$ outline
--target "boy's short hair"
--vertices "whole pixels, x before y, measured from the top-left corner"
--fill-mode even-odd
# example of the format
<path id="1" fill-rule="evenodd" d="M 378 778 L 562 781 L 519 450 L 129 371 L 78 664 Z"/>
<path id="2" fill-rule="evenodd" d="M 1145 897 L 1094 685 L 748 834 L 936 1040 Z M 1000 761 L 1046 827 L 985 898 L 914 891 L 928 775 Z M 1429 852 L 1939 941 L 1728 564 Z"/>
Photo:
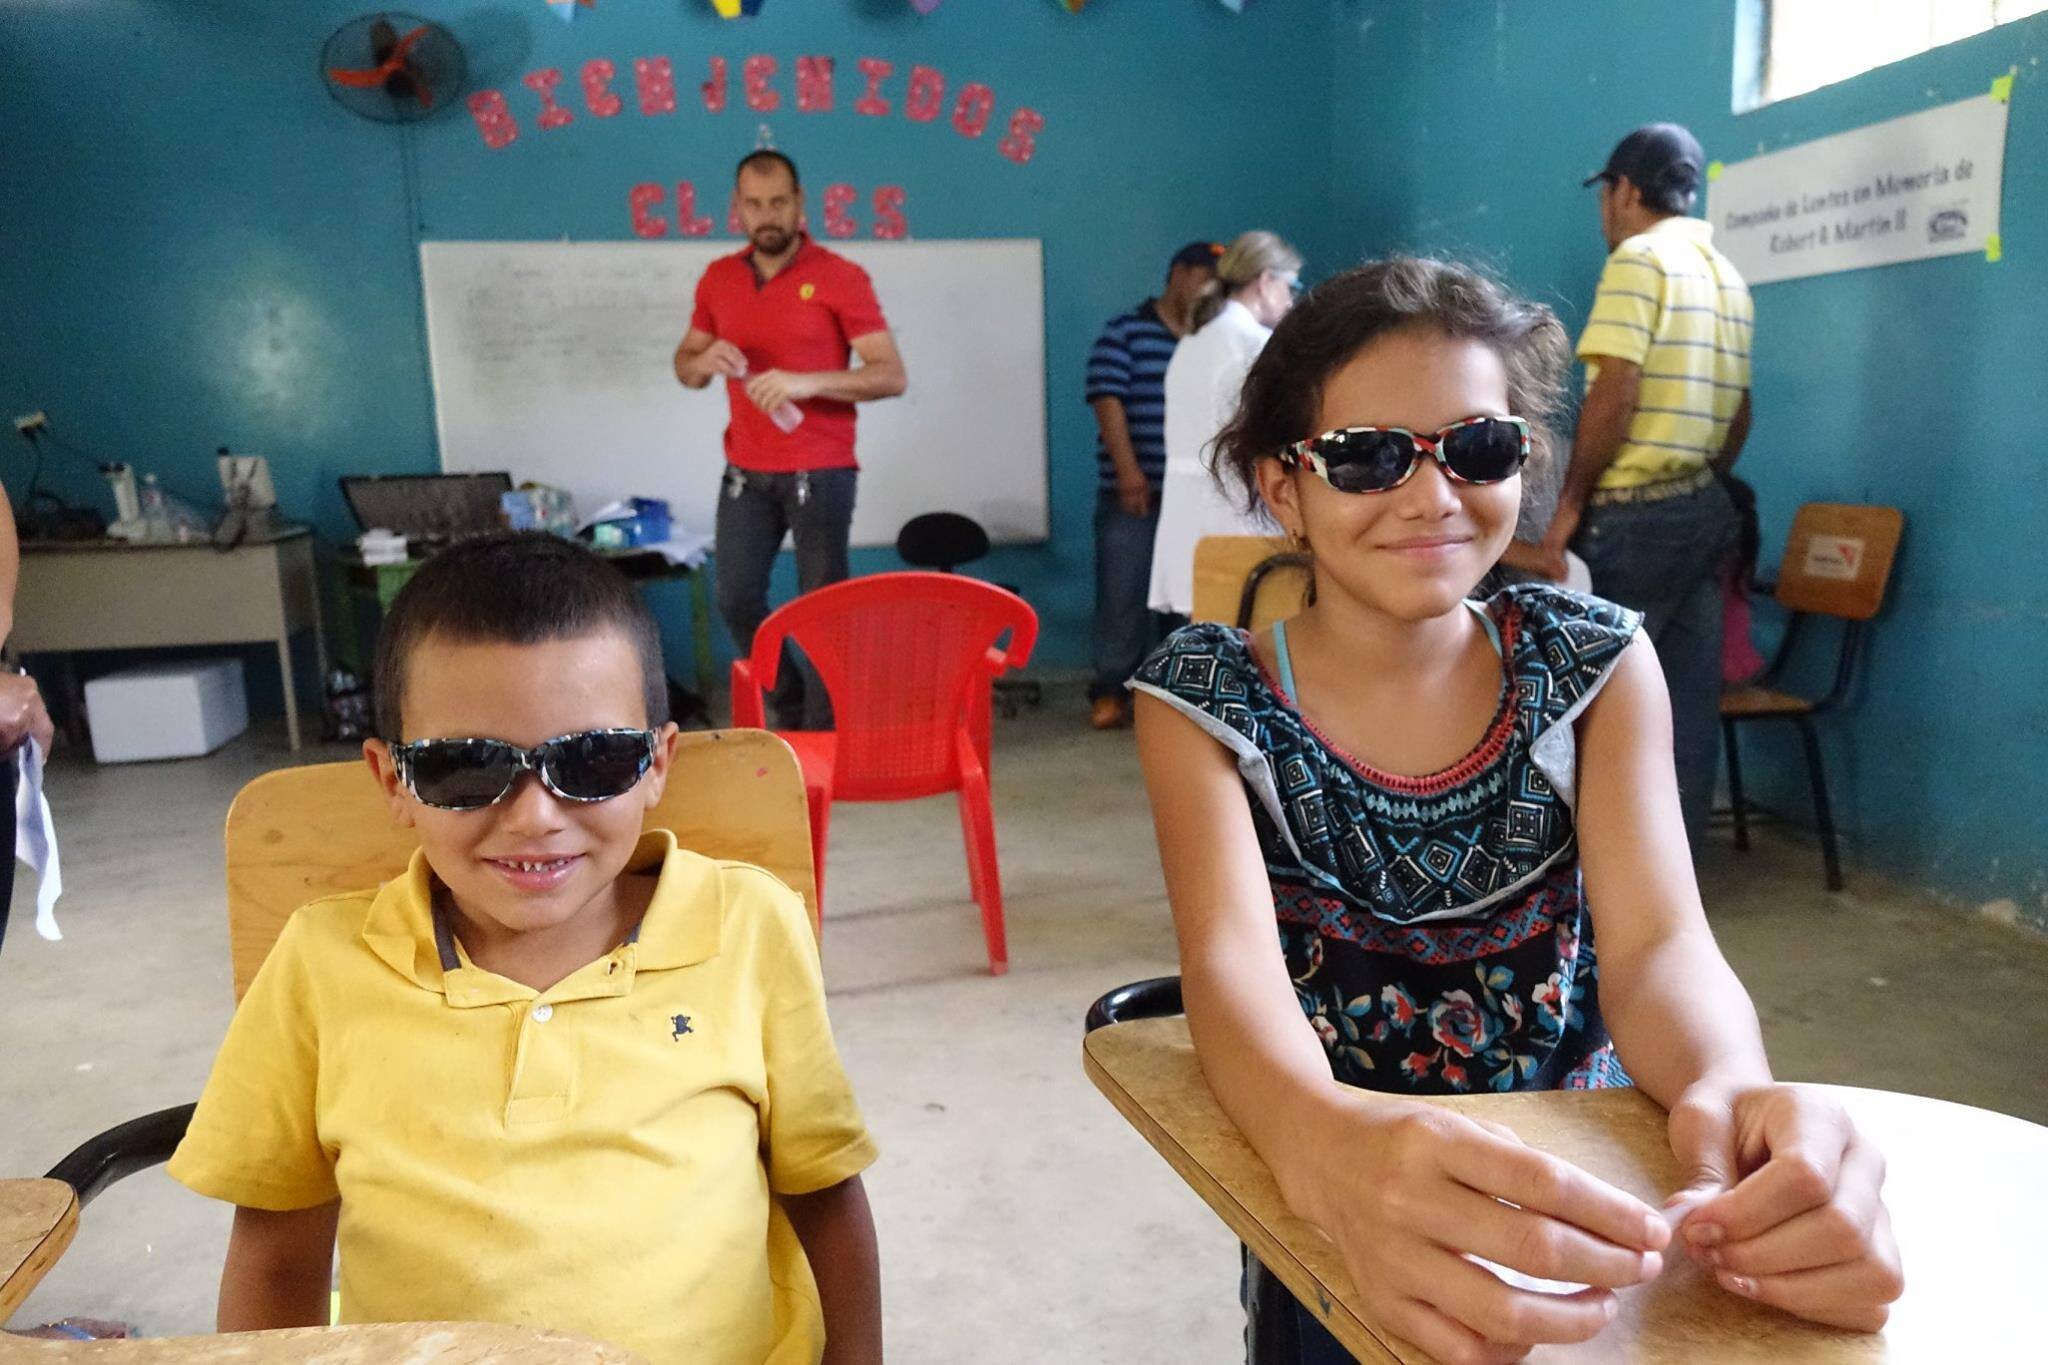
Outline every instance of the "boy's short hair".
<path id="1" fill-rule="evenodd" d="M 658 624 L 633 584 L 600 556 L 574 543 L 545 532 L 497 532 L 458 542 L 428 558 L 400 591 L 385 618 L 378 641 L 372 679 L 378 734 L 394 744 L 403 738 L 401 710 L 411 654 L 429 636 L 453 641 L 536 644 L 614 629 L 627 636 L 640 662 L 648 728 L 658 728 L 669 720 L 666 677 Z"/>

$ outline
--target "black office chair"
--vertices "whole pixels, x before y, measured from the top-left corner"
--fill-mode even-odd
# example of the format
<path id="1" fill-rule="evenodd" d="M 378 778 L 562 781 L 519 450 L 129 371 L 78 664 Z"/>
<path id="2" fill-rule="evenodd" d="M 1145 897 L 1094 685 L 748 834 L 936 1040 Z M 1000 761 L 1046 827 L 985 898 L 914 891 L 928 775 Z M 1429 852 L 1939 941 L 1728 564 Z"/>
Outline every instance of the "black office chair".
<path id="1" fill-rule="evenodd" d="M 986 556 L 990 549 L 990 541 L 984 528 L 972 518 L 954 512 L 934 512 L 919 515 L 904 524 L 896 540 L 897 554 L 912 567 L 947 573 L 954 573 L 959 565 L 976 561 Z"/>
<path id="2" fill-rule="evenodd" d="M 901 528 L 895 545 L 900 558 L 911 567 L 945 573 L 956 573 L 958 566 L 979 560 L 987 555 L 992 545 L 984 528 L 974 519 L 955 512 L 931 512 L 914 517 Z M 993 682 L 993 697 L 1005 717 L 1014 717 L 1022 705 L 1038 706 L 1042 700 L 1042 688 L 1036 680 L 1003 678 Z M 1007 591 L 1023 596 L 1013 584 L 996 584 Z"/>

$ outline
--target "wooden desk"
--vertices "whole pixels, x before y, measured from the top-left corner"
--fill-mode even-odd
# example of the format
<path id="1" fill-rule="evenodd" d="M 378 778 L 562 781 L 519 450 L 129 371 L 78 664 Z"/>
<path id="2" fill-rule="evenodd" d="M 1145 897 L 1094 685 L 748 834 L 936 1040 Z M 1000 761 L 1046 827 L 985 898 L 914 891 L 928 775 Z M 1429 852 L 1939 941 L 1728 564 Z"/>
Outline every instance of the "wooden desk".
<path id="1" fill-rule="evenodd" d="M 291 635 L 310 630 L 322 680 L 326 672 L 311 531 L 304 527 L 290 527 L 223 552 L 204 541 L 194 544 L 133 544 L 117 541 L 24 543 L 12 643 L 22 654 L 274 642 L 281 666 L 291 746 L 300 748 L 301 729 L 292 662 Z"/>
<path id="2" fill-rule="evenodd" d="M 425 560 L 412 558 L 395 564 L 367 565 L 357 550 L 347 550 L 338 557 L 337 650 L 344 665 L 362 677 L 371 659 L 371 644 L 361 628 L 355 609 L 356 598 L 374 599 L 381 619 L 389 610 L 397 594 Z M 672 564 L 656 552 L 635 548 L 597 551 L 637 583 L 687 579 L 691 600 L 693 659 L 697 692 L 708 695 L 717 683 L 711 633 L 712 606 L 708 584 L 708 561 L 694 568 Z"/>
<path id="3" fill-rule="evenodd" d="M 77 1228 L 79 1208 L 72 1188 L 61 1181 L 46 1179 L 0 1180 L 0 1324 L 4 1324 L 70 1244 Z"/>
<path id="4" fill-rule="evenodd" d="M 571 1335 L 509 1325 L 472 1323 L 359 1324 L 355 1325 L 193 1337 L 73 1342 L 0 1337 L 0 1357 L 15 1365 L 204 1365 L 232 1361 L 239 1365 L 433 1365 L 645 1365 L 643 1358 L 622 1348 Z"/>
<path id="5" fill-rule="evenodd" d="M 1643 1364 L 1700 1361 L 1795 1365 L 2013 1360 L 2037 1351 L 2042 1227 L 2048 1227 L 2048 1128 L 1962 1105 L 1877 1091 L 1827 1086 L 1889 1158 L 1886 1196 L 1902 1251 L 1908 1287 L 1882 1335 L 1855 1335 L 1812 1325 L 1723 1292 L 1679 1251 L 1658 1283 L 1621 1294 L 1621 1314 L 1607 1330 L 1584 1346 L 1540 1348 L 1530 1360 Z M 1410 1364 L 1431 1358 L 1364 1319 L 1335 1246 L 1314 1227 L 1288 1213 L 1271 1174 L 1220 1109 L 1198 1066 L 1183 1017 L 1114 1024 L 1086 1036 L 1083 1061 L 1091 1080 L 1241 1239 L 1363 1362 Z M 1430 1103 L 1509 1125 L 1529 1144 L 1567 1159 L 1654 1205 L 1679 1186 L 1681 1177 L 1666 1145 L 1663 1111 L 1637 1090 L 1456 1096 Z"/>

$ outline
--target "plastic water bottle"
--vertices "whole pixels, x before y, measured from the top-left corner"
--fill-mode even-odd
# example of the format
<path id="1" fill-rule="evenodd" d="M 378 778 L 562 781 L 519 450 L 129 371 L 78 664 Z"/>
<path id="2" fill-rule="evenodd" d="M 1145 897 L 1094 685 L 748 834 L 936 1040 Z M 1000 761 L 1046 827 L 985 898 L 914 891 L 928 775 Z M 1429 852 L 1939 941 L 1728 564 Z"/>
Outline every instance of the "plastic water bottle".
<path id="1" fill-rule="evenodd" d="M 794 402 L 786 401 L 769 412 L 770 421 L 785 434 L 793 432 L 804 420 L 802 411 Z M 748 371 L 744 368 L 734 377 L 741 380 L 748 378 Z"/>
<path id="2" fill-rule="evenodd" d="M 144 539 L 152 541 L 169 541 L 175 538 L 166 496 L 155 474 L 145 474 L 139 500 Z"/>

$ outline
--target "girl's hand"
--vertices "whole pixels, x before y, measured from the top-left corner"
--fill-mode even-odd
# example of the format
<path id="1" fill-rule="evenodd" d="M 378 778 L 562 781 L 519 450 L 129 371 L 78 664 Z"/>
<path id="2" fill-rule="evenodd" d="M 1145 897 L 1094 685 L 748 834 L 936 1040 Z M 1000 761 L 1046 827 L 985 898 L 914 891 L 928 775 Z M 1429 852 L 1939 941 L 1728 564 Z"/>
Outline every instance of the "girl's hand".
<path id="1" fill-rule="evenodd" d="M 1899 1253 L 1880 1193 L 1886 1168 L 1882 1155 L 1859 1134 L 1839 1104 L 1815 1090 L 1780 1084 L 1721 1086 L 1704 1081 L 1690 1088 L 1671 1112 L 1669 1132 L 1673 1152 L 1690 1175 L 1688 1187 L 1672 1197 L 1667 1207 L 1686 1208 L 1677 1231 L 1687 1250 L 1726 1290 L 1824 1324 L 1871 1333 L 1881 1328 L 1904 1287 Z"/>
<path id="2" fill-rule="evenodd" d="M 1376 1320 L 1450 1365 L 1515 1361 L 1537 1344 L 1585 1341 L 1600 1331 L 1618 1310 L 1612 1289 L 1647 1282 L 1660 1274 L 1668 1222 L 1648 1205 L 1567 1163 L 1526 1146 L 1508 1130 L 1428 1106 L 1385 1100 L 1346 1104 L 1304 1181 L 1302 1210 L 1337 1242 L 1361 1298 Z M 1472 1254 L 1536 1277 L 1588 1285 L 1576 1294 L 1560 1295 L 1513 1288 L 1466 1257 Z"/>

